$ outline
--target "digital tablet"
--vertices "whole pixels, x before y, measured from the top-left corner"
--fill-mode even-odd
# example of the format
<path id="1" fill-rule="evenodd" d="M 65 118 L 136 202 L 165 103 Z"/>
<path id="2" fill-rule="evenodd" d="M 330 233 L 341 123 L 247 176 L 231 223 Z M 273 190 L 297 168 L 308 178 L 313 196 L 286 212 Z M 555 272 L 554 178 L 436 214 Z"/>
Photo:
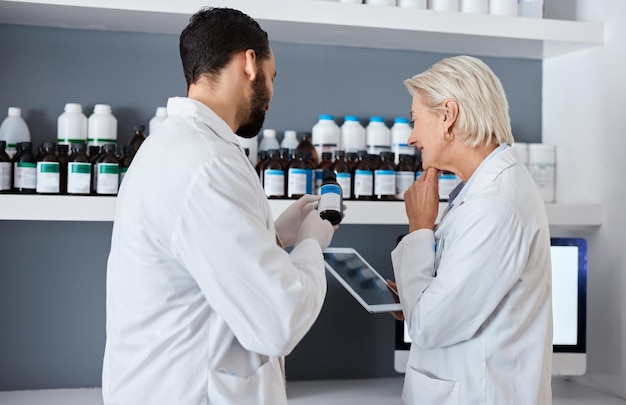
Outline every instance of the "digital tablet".
<path id="1" fill-rule="evenodd" d="M 382 312 L 397 311 L 401 310 L 397 293 L 390 288 L 384 278 L 368 263 L 363 258 L 355 249 L 349 248 L 329 247 L 323 253 L 326 268 L 351 294 L 366 310 L 372 313 Z"/>

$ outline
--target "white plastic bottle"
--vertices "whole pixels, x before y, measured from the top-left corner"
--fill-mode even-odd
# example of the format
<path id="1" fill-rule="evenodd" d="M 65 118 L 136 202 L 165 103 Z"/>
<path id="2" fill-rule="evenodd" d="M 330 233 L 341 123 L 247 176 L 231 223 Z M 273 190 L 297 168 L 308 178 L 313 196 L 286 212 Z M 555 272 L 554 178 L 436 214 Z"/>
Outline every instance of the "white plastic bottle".
<path id="1" fill-rule="evenodd" d="M 487 14 L 489 10 L 488 0 L 461 0 L 460 8 L 462 13 L 479 14 Z"/>
<path id="2" fill-rule="evenodd" d="M 335 156 L 335 152 L 339 147 L 341 130 L 334 120 L 334 116 L 330 114 L 320 114 L 318 122 L 312 127 L 312 139 L 311 141 L 316 150 L 318 157 L 321 157 L 323 152 L 331 152 L 332 156 Z M 315 162 L 316 165 L 319 162 Z"/>
<path id="3" fill-rule="evenodd" d="M 459 11 L 459 0 L 429 0 L 428 5 L 429 9 L 440 11 Z"/>
<path id="4" fill-rule="evenodd" d="M 389 151 L 391 150 L 391 133 L 389 128 L 385 125 L 383 117 L 377 116 L 372 116 L 366 129 L 367 152 L 370 154 L 374 154 L 378 155 L 382 152 Z"/>
<path id="5" fill-rule="evenodd" d="M 259 147 L 259 151 L 268 151 L 274 149 L 281 149 L 278 141 L 276 138 L 276 131 L 273 129 L 264 129 L 262 133 L 262 138 Z"/>
<path id="6" fill-rule="evenodd" d="M 258 159 L 259 146 L 258 135 L 254 135 L 256 136 L 250 138 L 246 138 L 239 136 L 236 137 L 239 139 L 240 145 L 244 150 L 248 148 L 248 157 L 253 166 L 256 166 Z"/>
<path id="7" fill-rule="evenodd" d="M 344 122 L 340 128 L 341 134 L 340 149 L 345 151 L 346 153 L 351 152 L 356 152 L 360 150 L 366 150 L 366 137 L 365 128 L 361 125 L 357 116 L 351 115 L 346 115 L 344 118 Z"/>
<path id="8" fill-rule="evenodd" d="M 427 7 L 427 0 L 398 0 L 397 2 L 397 6 L 400 7 L 407 8 L 411 8 L 426 9 Z"/>
<path id="9" fill-rule="evenodd" d="M 394 119 L 394 123 L 391 129 L 391 143 L 392 151 L 394 154 L 394 163 L 397 165 L 399 161 L 400 154 L 415 155 L 417 149 L 408 145 L 408 140 L 412 131 L 412 129 L 407 118 L 398 117 Z"/>
<path id="10" fill-rule="evenodd" d="M 543 198 L 545 203 L 555 203 L 555 187 L 557 163 L 556 160 L 556 145 L 536 143 L 530 143 L 528 146 L 528 155 L 529 169 L 532 177 L 535 181 Z"/>
<path id="11" fill-rule="evenodd" d="M 297 149 L 299 142 L 297 138 L 297 132 L 294 130 L 285 130 L 284 135 L 280 145 L 281 148 L 286 149 Z"/>
<path id="12" fill-rule="evenodd" d="M 88 142 L 89 146 L 100 146 L 106 144 L 117 144 L 117 119 L 112 114 L 110 105 L 104 104 L 96 104 L 94 107 L 94 112 L 88 119 Z"/>
<path id="13" fill-rule="evenodd" d="M 167 109 L 168 108 L 160 106 L 162 107 L 157 107 L 155 114 L 150 120 L 149 123 L 149 130 L 148 135 L 151 135 L 158 127 L 167 117 Z"/>
<path id="14" fill-rule="evenodd" d="M 8 116 L 5 118 L 0 126 L 0 140 L 4 140 L 6 143 L 6 152 L 12 159 L 16 152 L 16 145 L 20 142 L 29 142 L 31 141 L 29 129 L 25 121 L 21 116 L 21 109 L 16 107 L 9 107 L 8 112 Z"/>
<path id="15" fill-rule="evenodd" d="M 73 143 L 87 143 L 88 119 L 83 113 L 81 104 L 75 103 L 67 103 L 64 108 L 64 112 L 57 118 L 57 143 L 70 145 Z"/>

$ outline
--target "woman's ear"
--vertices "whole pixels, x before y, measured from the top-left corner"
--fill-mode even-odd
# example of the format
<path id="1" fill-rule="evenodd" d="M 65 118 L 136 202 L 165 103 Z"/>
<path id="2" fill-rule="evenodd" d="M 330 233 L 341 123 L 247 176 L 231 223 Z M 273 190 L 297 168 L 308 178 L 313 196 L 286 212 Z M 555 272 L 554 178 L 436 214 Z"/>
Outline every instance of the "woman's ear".
<path id="1" fill-rule="evenodd" d="M 442 116 L 442 120 L 444 123 L 444 127 L 446 132 L 451 132 L 451 129 L 454 125 L 458 117 L 458 103 L 453 99 L 448 99 L 443 102 Z"/>

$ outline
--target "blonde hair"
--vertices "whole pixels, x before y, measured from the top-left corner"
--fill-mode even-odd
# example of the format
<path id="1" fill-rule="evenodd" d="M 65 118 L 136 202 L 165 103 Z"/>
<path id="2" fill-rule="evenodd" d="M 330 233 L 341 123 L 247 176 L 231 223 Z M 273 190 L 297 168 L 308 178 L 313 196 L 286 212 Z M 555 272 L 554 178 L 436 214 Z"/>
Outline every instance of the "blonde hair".
<path id="1" fill-rule="evenodd" d="M 435 64 L 428 70 L 403 81 L 411 96 L 418 99 L 432 111 L 436 113 L 441 110 L 446 99 L 455 99 L 458 105 L 458 116 L 454 126 L 455 133 L 463 143 L 471 147 L 486 145 L 494 141 L 498 144 L 506 143 L 510 145 L 514 142 L 511 130 L 510 119 L 508 112 L 508 102 L 500 80 L 482 60 L 472 57 L 463 55 L 444 59 Z"/>

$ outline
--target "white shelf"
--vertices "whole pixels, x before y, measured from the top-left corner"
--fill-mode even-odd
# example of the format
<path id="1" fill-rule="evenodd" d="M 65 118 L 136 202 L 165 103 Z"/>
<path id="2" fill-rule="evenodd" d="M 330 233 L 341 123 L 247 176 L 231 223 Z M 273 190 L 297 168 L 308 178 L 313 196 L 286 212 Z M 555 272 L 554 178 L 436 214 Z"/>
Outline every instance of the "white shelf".
<path id="1" fill-rule="evenodd" d="M 13 194 L 0 195 L 0 220 L 51 221 L 90 221 L 109 222 L 114 220 L 116 198 L 111 196 L 24 195 Z M 391 224 L 408 225 L 405 212 L 404 203 L 400 201 L 345 201 L 347 208 L 343 224 L 374 224 L 378 225 Z M 602 222 L 602 208 L 600 204 L 546 204 L 550 225 L 579 226 L 600 226 Z M 293 200 L 270 200 L 270 206 L 275 219 Z M 441 203 L 439 208 L 440 216 L 445 208 L 445 203 Z"/>
<path id="2" fill-rule="evenodd" d="M 226 6 L 239 9 L 257 19 L 273 41 L 347 46 L 445 53 L 464 53 L 487 56 L 540 59 L 604 44 L 604 24 L 596 23 L 460 13 L 306 0 L 181 0 L 177 1 L 157 0 L 0 0 L 0 23 L 65 28 L 171 34 L 179 35 L 191 15 L 204 6 Z"/>

